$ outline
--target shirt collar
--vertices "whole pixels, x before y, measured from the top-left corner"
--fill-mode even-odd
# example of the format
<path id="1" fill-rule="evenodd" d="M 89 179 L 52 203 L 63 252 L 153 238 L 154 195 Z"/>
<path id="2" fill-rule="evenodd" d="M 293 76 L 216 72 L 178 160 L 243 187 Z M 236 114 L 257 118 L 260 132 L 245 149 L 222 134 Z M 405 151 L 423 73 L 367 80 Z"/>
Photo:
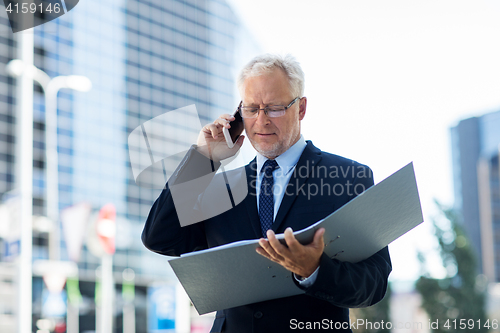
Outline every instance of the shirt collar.
<path id="1" fill-rule="evenodd" d="M 297 163 L 301 155 L 307 144 L 301 134 L 299 140 L 285 152 L 277 157 L 275 159 L 279 166 L 281 171 L 285 175 L 289 173 Z M 259 175 L 264 164 L 268 159 L 262 155 L 257 151 L 257 168 Z"/>

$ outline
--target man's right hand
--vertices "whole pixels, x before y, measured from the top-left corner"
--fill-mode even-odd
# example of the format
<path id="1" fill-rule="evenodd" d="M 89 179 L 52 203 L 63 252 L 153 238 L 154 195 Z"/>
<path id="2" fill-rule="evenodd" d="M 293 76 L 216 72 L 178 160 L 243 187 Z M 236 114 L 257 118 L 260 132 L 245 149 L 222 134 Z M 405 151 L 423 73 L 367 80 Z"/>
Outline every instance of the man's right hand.
<path id="1" fill-rule="evenodd" d="M 220 161 L 235 155 L 242 145 L 244 140 L 244 136 L 240 135 L 233 148 L 229 148 L 226 142 L 222 129 L 223 127 L 230 128 L 230 121 L 236 120 L 234 116 L 227 114 L 223 114 L 211 124 L 208 124 L 202 128 L 199 134 L 197 142 L 197 151 L 214 161 Z"/>

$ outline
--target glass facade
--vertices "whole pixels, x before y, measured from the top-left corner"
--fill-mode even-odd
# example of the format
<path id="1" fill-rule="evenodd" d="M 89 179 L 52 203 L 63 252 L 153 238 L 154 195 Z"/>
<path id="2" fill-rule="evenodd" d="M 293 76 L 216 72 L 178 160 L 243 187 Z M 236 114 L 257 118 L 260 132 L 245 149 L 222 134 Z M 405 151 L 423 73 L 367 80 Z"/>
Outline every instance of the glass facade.
<path id="1" fill-rule="evenodd" d="M 486 274 L 490 281 L 500 281 L 500 203 L 499 196 L 500 190 L 498 160 L 500 144 L 500 111 L 462 120 L 451 130 L 452 154 L 455 198 L 455 208 L 461 213 L 465 229 L 477 256 L 480 273 Z"/>
<path id="2" fill-rule="evenodd" d="M 8 192 L 12 190 L 14 185 L 14 181 L 15 129 L 14 103 L 15 87 L 13 86 L 14 80 L 7 73 L 3 65 L 0 70 L 0 194 Z M 10 30 L 9 26 L 9 22 L 4 10 L 0 16 L 0 62 L 4 64 L 15 57 L 16 43 L 14 36 Z"/>
<path id="3" fill-rule="evenodd" d="M 145 314 L 147 287 L 151 282 L 173 280 L 173 275 L 165 258 L 147 251 L 139 240 L 148 211 L 161 190 L 136 185 L 131 169 L 128 149 L 137 149 L 127 144 L 128 135 L 138 126 L 169 111 L 195 103 L 202 125 L 234 109 L 240 99 L 236 96 L 235 75 L 245 59 L 237 58 L 249 47 L 254 54 L 258 48 L 224 0 L 200 0 L 194 1 L 158 0 L 143 1 L 127 0 L 85 0 L 67 14 L 34 29 L 34 65 L 52 77 L 63 75 L 84 75 L 91 80 L 93 87 L 90 92 L 77 92 L 62 88 L 58 95 L 58 140 L 59 210 L 84 201 L 90 203 L 95 214 L 103 205 L 110 203 L 115 205 L 117 213 L 116 253 L 113 258 L 115 281 L 119 289 L 123 270 L 130 267 L 136 272 L 137 314 Z M 15 160 L 15 116 L 14 111 L 15 81 L 6 74 L 2 67 L 0 71 L 0 196 L 13 189 L 15 180 L 14 166 Z M 35 84 L 34 103 L 34 154 L 33 202 L 35 215 L 46 215 L 45 136 L 45 111 L 43 90 Z M 102 262 L 84 245 L 79 264 L 80 289 L 87 304 L 93 303 L 95 270 Z M 16 57 L 14 36 L 9 32 L 7 17 L 0 17 L 0 24 L 5 28 L 0 35 L 0 60 L 5 64 Z M 48 259 L 48 234 L 34 230 L 33 259 Z M 186 125 L 180 116 L 169 128 L 180 142 L 187 140 L 197 129 Z M 41 314 L 43 282 L 38 276 L 33 284 L 35 318 Z M 90 306 L 79 326 L 82 331 L 94 329 L 94 309 Z M 61 260 L 68 260 L 65 241 L 61 240 Z M 145 323 L 137 320 L 137 332 L 145 332 Z"/>
<path id="4" fill-rule="evenodd" d="M 6 200 L 14 188 L 15 172 L 15 122 L 15 94 L 14 79 L 9 76 L 6 71 L 5 66 L 0 66 L 0 200 Z M 12 263 L 6 262 L 2 259 L 7 255 L 6 246 L 9 233 L 9 226 L 8 221 L 4 221 L 0 212 L 0 332 L 14 332 L 16 325 L 14 314 L 15 310 L 15 294 L 16 266 Z M 16 41 L 10 27 L 6 13 L 1 7 L 0 14 L 0 63 L 5 64 L 16 55 Z"/>

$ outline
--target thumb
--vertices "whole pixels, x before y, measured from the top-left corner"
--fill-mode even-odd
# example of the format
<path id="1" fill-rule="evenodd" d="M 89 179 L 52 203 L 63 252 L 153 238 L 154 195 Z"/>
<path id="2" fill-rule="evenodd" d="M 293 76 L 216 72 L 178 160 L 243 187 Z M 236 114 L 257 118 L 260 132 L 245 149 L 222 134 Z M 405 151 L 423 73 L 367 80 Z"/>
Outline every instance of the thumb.
<path id="1" fill-rule="evenodd" d="M 318 246 L 322 245 L 324 244 L 324 240 L 323 238 L 325 231 L 325 229 L 323 228 L 321 228 L 317 230 L 314 236 L 313 243 Z"/>
<path id="2" fill-rule="evenodd" d="M 229 150 L 231 153 L 231 155 L 235 155 L 239 150 L 243 144 L 244 138 L 244 136 L 240 135 L 232 148 L 229 149 Z M 227 145 L 226 148 L 228 148 Z"/>
<path id="3" fill-rule="evenodd" d="M 241 148 L 241 147 L 243 144 L 245 137 L 244 135 L 240 135 L 238 139 L 235 144 L 236 145 L 240 148 L 237 149 Z"/>

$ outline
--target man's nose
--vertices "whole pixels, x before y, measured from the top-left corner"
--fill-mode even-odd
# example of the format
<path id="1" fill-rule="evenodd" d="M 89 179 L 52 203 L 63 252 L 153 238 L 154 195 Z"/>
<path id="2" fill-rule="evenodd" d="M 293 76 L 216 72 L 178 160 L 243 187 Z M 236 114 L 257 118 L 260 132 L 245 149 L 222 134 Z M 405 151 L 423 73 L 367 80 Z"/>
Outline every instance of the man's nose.
<path id="1" fill-rule="evenodd" d="M 260 109 L 258 112 L 258 117 L 257 115 L 256 122 L 260 125 L 266 125 L 270 123 L 270 118 L 264 110 L 265 109 Z"/>

